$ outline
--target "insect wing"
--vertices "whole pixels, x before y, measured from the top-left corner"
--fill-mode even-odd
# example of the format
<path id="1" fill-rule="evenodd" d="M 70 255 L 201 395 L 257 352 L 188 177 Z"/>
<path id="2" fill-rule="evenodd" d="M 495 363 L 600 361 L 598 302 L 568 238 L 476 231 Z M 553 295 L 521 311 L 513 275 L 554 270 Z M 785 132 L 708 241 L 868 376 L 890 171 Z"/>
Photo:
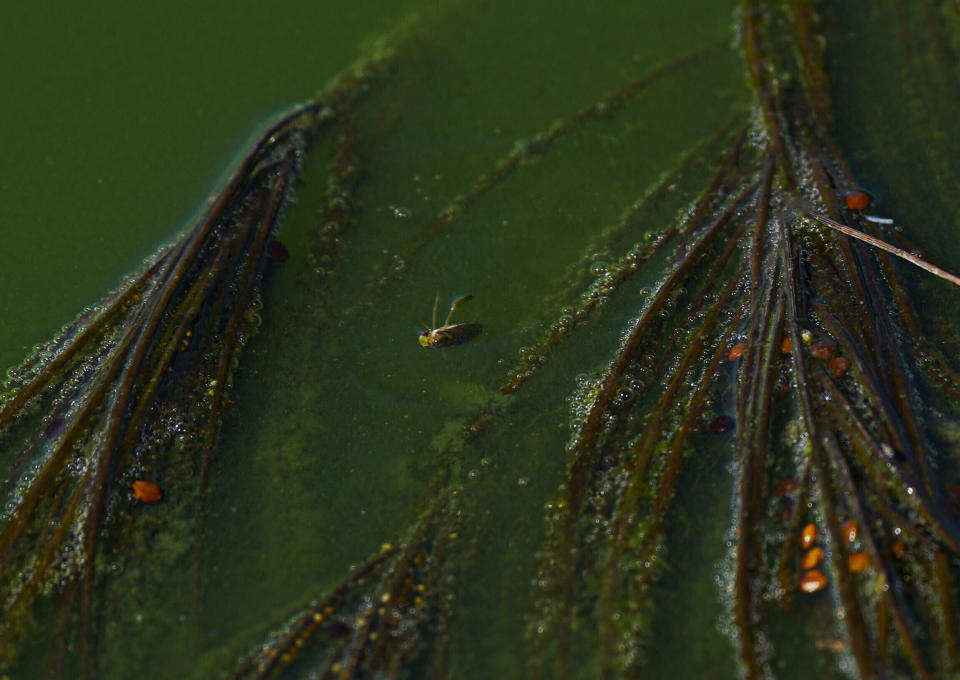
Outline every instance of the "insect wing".
<path id="1" fill-rule="evenodd" d="M 461 323 L 452 325 L 445 326 L 434 331 L 435 338 L 434 346 L 442 347 L 460 344 L 469 341 L 481 333 L 483 328 L 481 324 L 473 323 Z"/>

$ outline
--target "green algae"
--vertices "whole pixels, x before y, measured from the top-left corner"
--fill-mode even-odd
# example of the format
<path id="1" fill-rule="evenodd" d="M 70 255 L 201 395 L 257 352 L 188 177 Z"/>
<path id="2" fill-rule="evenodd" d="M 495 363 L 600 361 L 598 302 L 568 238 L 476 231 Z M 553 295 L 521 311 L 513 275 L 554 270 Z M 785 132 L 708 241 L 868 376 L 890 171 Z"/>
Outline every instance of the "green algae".
<path id="1" fill-rule="evenodd" d="M 797 456 L 796 444 L 778 447 L 759 475 L 774 479 L 822 460 L 842 479 L 841 459 L 807 435 L 817 415 L 769 405 L 772 392 L 806 369 L 768 353 L 738 374 L 720 366 L 730 335 L 766 318 L 761 335 L 771 345 L 789 311 L 784 304 L 736 311 L 750 269 L 722 244 L 710 244 L 707 266 L 689 257 L 706 227 L 748 252 L 749 226 L 785 202 L 755 198 L 799 180 L 805 191 L 821 158 L 807 153 L 764 161 L 784 111 L 767 107 L 765 127 L 755 110 L 746 149 L 724 165 L 721 150 L 737 149 L 730 116 L 751 122 L 737 54 L 725 48 L 730 7 L 666 2 L 663 7 L 579 13 L 556 19 L 550 31 L 535 8 L 506 11 L 465 3 L 414 41 L 387 78 L 371 85 L 360 104 L 337 111 L 334 135 L 318 140 L 279 232 L 293 254 L 289 262 L 265 270 L 263 325 L 246 347 L 212 465 L 200 561 L 189 558 L 192 497 L 189 482 L 164 480 L 191 498 L 141 509 L 104 613 L 98 668 L 128 678 L 137 667 L 163 668 L 170 677 L 212 677 L 249 653 L 255 667 L 290 654 L 290 662 L 267 670 L 280 675 L 621 676 L 667 667 L 687 639 L 712 639 L 706 659 L 690 659 L 691 672 L 756 676 L 767 663 L 779 676 L 810 670 L 782 659 L 801 658 L 814 636 L 796 635 L 795 654 L 790 632 L 850 611 L 855 600 L 878 612 L 885 607 L 863 583 L 843 600 L 800 605 L 770 646 L 749 647 L 752 596 L 776 569 L 772 558 L 789 535 L 776 514 L 738 523 L 724 500 L 730 494 L 729 443 L 702 433 L 723 398 L 713 387 L 715 377 L 740 389 L 738 423 L 794 419 L 806 454 Z M 469 314 L 486 326 L 485 335 L 461 347 L 425 352 L 415 336 L 437 288 L 476 295 Z M 794 73 L 791 39 L 806 48 L 800 27 L 749 56 L 754 91 L 789 107 L 790 83 L 803 82 L 817 100 L 815 72 Z M 948 630 L 954 617 L 936 586 L 918 594 L 941 632 L 923 648 L 941 645 L 946 661 L 923 652 L 910 660 L 881 640 L 893 673 L 951 667 Z M 913 583 L 950 583 L 925 539 L 925 509 L 894 509 L 920 530 L 911 541 Z M 814 650 L 815 667 L 866 675 L 838 635 L 839 653 L 828 645 Z M 737 550 L 714 566 L 726 547 L 754 531 L 763 561 L 736 566 Z M 753 267 L 751 285 L 782 285 L 789 265 L 775 258 Z M 822 26 L 832 70 L 846 73 L 829 3 Z M 794 247 L 833 262 L 836 245 L 802 229 Z M 713 629 L 719 601 L 728 607 L 727 631 L 740 648 L 740 668 Z M 809 17 L 806 2 L 772 8 L 770 22 Z M 730 526 L 708 520 L 696 506 L 698 484 Z M 762 504 L 773 485 L 760 480 L 734 504 Z M 870 390 L 843 384 L 857 414 L 870 407 Z M 670 616 L 670 608 L 715 598 L 688 620 Z M 406 598 L 402 612 L 369 606 L 388 593 Z M 312 629 L 309 619 L 329 597 L 334 619 Z M 796 125 L 820 135 L 822 108 Z M 596 468 L 577 472 L 577 453 L 596 455 Z M 650 309 L 650 339 L 630 340 Z M 638 78 L 645 83 L 621 101 L 614 96 Z M 818 509 L 814 518 L 825 527 L 838 510 Z M 747 371 L 760 370 L 764 383 L 753 393 Z M 830 486 L 811 495 L 818 507 L 831 499 Z M 773 84 L 764 82 L 763 63 L 776 64 Z M 570 518 L 570 493 L 587 495 Z M 734 495 L 749 486 L 733 471 Z M 907 488 L 897 476 L 887 481 L 892 492 Z M 752 29 L 742 14 L 737 29 L 748 37 Z M 362 579 L 350 565 L 371 565 Z M 199 598 L 191 597 L 199 563 Z"/>

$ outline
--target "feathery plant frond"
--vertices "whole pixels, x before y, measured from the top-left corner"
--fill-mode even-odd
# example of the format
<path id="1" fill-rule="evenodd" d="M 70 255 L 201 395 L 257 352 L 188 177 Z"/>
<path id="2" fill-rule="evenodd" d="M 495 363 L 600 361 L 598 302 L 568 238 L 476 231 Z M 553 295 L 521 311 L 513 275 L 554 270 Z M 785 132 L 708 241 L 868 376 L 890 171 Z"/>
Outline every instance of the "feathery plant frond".
<path id="1" fill-rule="evenodd" d="M 376 53 L 334 82 L 319 97 L 282 117 L 259 138 L 222 190 L 211 198 L 197 225 L 161 251 L 112 294 L 80 316 L 9 375 L 0 399 L 0 432 L 9 440 L 22 440 L 14 470 L 2 489 L 7 497 L 0 540 L 0 620 L 0 635 L 5 656 L 22 633 L 37 596 L 60 589 L 61 621 L 67 626 L 72 608 L 79 611 L 78 645 L 85 675 L 93 672 L 92 647 L 97 587 L 106 587 L 108 551 L 100 544 L 117 545 L 128 521 L 137 515 L 130 502 L 130 483 L 145 475 L 181 490 L 179 501 L 195 517 L 197 579 L 212 455 L 239 353 L 260 322 L 260 286 L 271 243 L 306 152 L 319 131 L 348 114 L 351 104 L 394 55 L 392 49 L 380 45 Z"/>
<path id="2" fill-rule="evenodd" d="M 550 586 L 537 593 L 530 633 L 543 675 L 572 675 L 570 648 L 598 625 L 604 676 L 637 675 L 642 668 L 650 587 L 663 567 L 662 543 L 679 464 L 693 451 L 712 392 L 732 389 L 736 405 L 710 424 L 717 432 L 734 427 L 735 486 L 726 587 L 731 605 L 731 626 L 744 678 L 767 677 L 777 653 L 769 632 L 770 598 L 788 607 L 801 577 L 796 556 L 802 525 L 808 536 L 822 535 L 832 554 L 825 568 L 835 588 L 835 625 L 859 677 L 889 677 L 903 672 L 930 678 L 956 673 L 956 561 L 960 526 L 947 508 L 946 482 L 937 474 L 938 456 L 921 429 L 928 382 L 950 368 L 924 344 L 906 292 L 889 257 L 816 225 L 827 220 L 872 232 L 879 226 L 842 202 L 858 186 L 829 135 L 831 104 L 811 3 L 788 3 L 785 9 L 747 0 L 743 7 L 743 50 L 760 115 L 746 154 L 760 159 L 761 167 L 742 172 L 735 192 L 706 192 L 703 198 L 727 204 L 683 225 L 691 237 L 677 250 L 677 264 L 646 303 L 620 351 L 602 378 L 585 386 L 583 418 L 572 442 L 569 475 L 555 501 L 537 578 Z M 663 386 L 659 397 L 631 407 L 624 398 L 633 386 Z M 735 340 L 744 342 L 734 373 L 720 367 Z M 818 590 L 829 578 L 809 565 L 802 586 Z M 797 209 L 797 200 L 817 205 L 820 215 Z M 784 541 L 780 515 L 790 514 Z M 927 374 L 911 357 L 937 369 Z"/>
<path id="3" fill-rule="evenodd" d="M 500 381 L 498 395 L 455 424 L 436 452 L 433 473 L 405 529 L 320 597 L 300 608 L 239 663 L 232 679 L 448 676 L 457 580 L 469 564 L 482 514 L 478 491 L 468 486 L 475 451 L 533 393 L 538 373 L 566 346 L 591 343 L 605 307 L 620 303 L 635 311 L 616 349 L 593 374 L 580 376 L 569 401 L 573 424 L 564 478 L 548 505 L 528 603 L 527 670 L 535 677 L 641 677 L 648 657 L 655 587 L 676 557 L 668 549 L 679 486 L 691 460 L 726 436 L 733 479 L 726 555 L 716 574 L 740 674 L 751 679 L 774 675 L 779 626 L 804 590 L 828 593 L 830 623 L 813 636 L 854 677 L 946 677 L 959 673 L 957 585 L 960 527 L 948 491 L 947 463 L 924 427 L 933 410 L 960 410 L 956 367 L 927 340 L 898 261 L 847 234 L 851 231 L 916 252 L 903 236 L 844 201 L 860 188 L 832 134 L 833 108 L 817 2 L 744 0 L 739 14 L 740 46 L 754 100 L 750 112 L 723 124 L 593 237 L 583 257 L 567 269 L 541 307 L 549 321 Z M 11 374 L 0 413 L 0 426 L 25 442 L 17 463 L 27 473 L 12 485 L 0 541 L 5 635 L 9 645 L 41 593 L 57 592 L 64 620 L 79 606 L 83 654 L 94 657 L 96 590 L 108 580 L 97 566 L 103 542 L 117 542 L 130 511 L 125 486 L 144 469 L 189 489 L 188 471 L 197 471 L 196 544 L 204 537 L 203 508 L 216 436 L 237 354 L 256 325 L 265 251 L 310 141 L 322 132 L 332 143 L 328 190 L 311 256 L 323 292 L 353 226 L 363 174 L 357 105 L 395 55 L 387 50 L 272 127 L 255 146 L 195 229 L 157 255 L 142 271 Z M 547 161 L 565 139 L 604 121 L 630 117 L 629 106 L 650 88 L 721 51 L 716 44 L 655 69 L 552 125 L 496 162 L 381 265 L 338 320 L 344 329 L 406 276 L 428 246 L 457 228 L 460 219 L 539 160 Z M 695 200 L 672 221 L 650 232 L 651 215 L 678 185 L 703 179 Z M 656 284 L 636 296 L 638 277 L 659 271 Z M 954 50 L 934 22 L 937 50 Z M 901 47 L 910 55 L 912 38 L 901 21 Z M 599 251 L 613 256 L 586 275 Z"/>

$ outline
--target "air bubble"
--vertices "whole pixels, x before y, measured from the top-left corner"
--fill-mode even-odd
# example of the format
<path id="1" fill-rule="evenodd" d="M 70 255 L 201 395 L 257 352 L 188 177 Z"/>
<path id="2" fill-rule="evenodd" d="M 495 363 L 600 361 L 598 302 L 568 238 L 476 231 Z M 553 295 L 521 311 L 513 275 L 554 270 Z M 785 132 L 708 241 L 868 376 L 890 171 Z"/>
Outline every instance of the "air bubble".
<path id="1" fill-rule="evenodd" d="M 597 260 L 590 265 L 590 271 L 592 275 L 597 276 L 602 275 L 607 273 L 609 269 L 609 263 L 603 260 Z"/>

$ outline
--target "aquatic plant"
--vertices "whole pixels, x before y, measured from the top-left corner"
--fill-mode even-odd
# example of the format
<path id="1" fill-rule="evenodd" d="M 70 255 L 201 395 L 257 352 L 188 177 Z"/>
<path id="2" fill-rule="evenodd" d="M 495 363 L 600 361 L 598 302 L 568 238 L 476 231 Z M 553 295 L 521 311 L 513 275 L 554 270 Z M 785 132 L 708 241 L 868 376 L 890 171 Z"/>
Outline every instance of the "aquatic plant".
<path id="1" fill-rule="evenodd" d="M 1 492 L 7 497 L 0 546 L 3 650 L 8 656 L 39 595 L 58 590 L 59 625 L 69 626 L 76 607 L 81 627 L 77 637 L 85 675 L 92 672 L 92 626 L 105 596 L 94 591 L 109 589 L 109 572 L 118 568 L 115 556 L 138 513 L 131 499 L 154 503 L 163 495 L 155 482 L 139 479 L 145 475 L 177 490 L 178 504 L 195 517 L 195 573 L 198 577 L 211 458 L 240 351 L 260 323 L 260 284 L 268 260 L 277 260 L 279 242 L 273 239 L 304 155 L 317 133 L 333 118 L 341 116 L 392 54 L 385 47 L 342 76 L 316 99 L 295 109 L 270 126 L 241 161 L 226 186 L 210 199 L 196 226 L 165 247 L 107 298 L 89 309 L 9 374 L 0 401 L 0 433 L 21 446 Z"/>
<path id="2" fill-rule="evenodd" d="M 603 677 L 640 674 L 648 635 L 651 590 L 662 571 L 669 512 L 682 465 L 706 430 L 720 436 L 734 427 L 735 486 L 729 560 L 730 625 L 745 678 L 769 674 L 776 651 L 767 620 L 778 615 L 764 603 L 777 600 L 785 610 L 799 589 L 813 593 L 835 582 L 836 650 L 853 661 L 850 670 L 863 678 L 903 673 L 932 678 L 956 669 L 953 557 L 958 549 L 956 519 L 947 509 L 946 481 L 932 471 L 936 454 L 918 424 L 923 417 L 917 396 L 935 383 L 955 399 L 951 367 L 926 341 L 891 260 L 817 224 L 873 230 L 889 221 L 864 217 L 862 200 L 843 202 L 859 188 L 831 135 L 831 106 L 816 19 L 810 4 L 792 3 L 779 9 L 748 1 L 743 8 L 743 50 L 758 105 L 750 127 L 728 137 L 728 149 L 695 206 L 647 244 L 629 249 L 530 349 L 502 387 L 505 394 L 516 394 L 558 344 L 568 339 L 659 248 L 675 245 L 668 269 L 641 308 L 610 368 L 580 385 L 569 473 L 548 512 L 548 538 L 539 555 L 529 640 L 534 670 L 563 678 L 597 664 Z M 435 220 L 405 251 L 403 261 L 415 256 L 419 245 L 448 226 L 464 205 L 531 155 L 547 153 L 553 140 L 598 115 L 607 115 L 640 88 L 632 83 L 520 148 Z M 385 647 L 358 639 L 325 662 L 332 678 L 343 668 L 351 678 L 362 659 L 372 673 Z M 833 551 L 823 576 L 821 547 L 807 553 L 804 573 L 797 555 L 802 524 L 822 533 Z M 294 660 L 301 644 L 287 632 L 257 653 Z M 631 226 L 648 205 L 642 200 L 605 237 L 609 239 Z M 497 421 L 485 411 L 463 431 L 468 438 Z M 848 541 L 840 524 L 846 518 L 864 528 Z M 383 586 L 376 581 L 365 586 L 370 609 Z M 735 417 L 717 413 L 729 393 Z M 727 357 L 733 340 L 743 340 L 737 355 Z M 390 273 L 376 282 L 376 291 L 391 281 Z M 461 441 L 444 455 L 454 461 Z M 599 661 L 582 650 L 601 649 Z M 263 663 L 261 678 L 275 669 Z"/>
<path id="3" fill-rule="evenodd" d="M 830 42 L 818 2 L 744 0 L 738 16 L 739 39 L 753 100 L 750 109 L 721 124 L 595 236 L 542 303 L 543 330 L 534 330 L 517 363 L 499 377 L 499 393 L 451 421 L 430 447 L 429 479 L 398 535 L 279 624 L 234 669 L 231 678 L 453 676 L 450 657 L 463 582 L 483 544 L 484 488 L 475 469 L 505 460 L 499 441 L 525 429 L 542 373 L 572 347 L 587 347 L 592 372 L 580 374 L 568 402 L 572 423 L 564 477 L 546 505 L 545 534 L 535 560 L 527 603 L 526 668 L 534 677 L 641 677 L 653 646 L 658 584 L 679 561 L 672 538 L 683 480 L 699 456 L 723 457 L 733 477 L 725 556 L 714 570 L 739 675 L 750 679 L 778 674 L 777 656 L 790 646 L 816 649 L 853 677 L 948 677 L 958 672 L 956 581 L 960 542 L 952 464 L 944 448 L 931 439 L 929 423 L 960 408 L 956 370 L 914 308 L 908 267 L 834 227 L 919 252 L 883 219 L 866 213 L 860 187 L 832 133 L 835 116 L 823 47 Z M 18 467 L 38 466 L 14 485 L 0 544 L 6 636 L 13 637 L 42 592 L 55 592 L 63 628 L 79 602 L 82 656 L 95 657 L 95 592 L 109 583 L 98 556 L 121 545 L 136 507 L 126 496 L 128 483 L 145 476 L 191 496 L 198 576 L 211 457 L 236 355 L 257 324 L 257 289 L 277 220 L 311 138 L 324 134 L 330 159 L 320 229 L 311 249 L 312 293 L 332 288 L 346 239 L 353 238 L 363 174 L 364 113 L 356 102 L 372 91 L 370 109 L 383 104 L 370 74 L 403 60 L 385 51 L 273 126 L 254 147 L 196 228 L 162 252 L 122 288 L 10 375 L 0 424 L 25 441 Z M 371 277 L 364 272 L 335 323 L 339 333 L 352 333 L 372 305 L 412 276 L 410 267 L 490 196 L 593 126 L 633 120 L 631 107 L 650 89 L 723 51 L 714 44 L 634 79 L 517 146 L 396 247 Z M 611 356 L 596 358 L 606 312 L 619 305 L 631 318 Z M 672 220 L 663 220 L 661 207 L 678 187 L 693 185 L 696 198 Z M 797 616 L 801 597 L 823 597 L 812 621 Z M 335 325 L 323 308 L 307 322 L 321 332 Z M 948 56 L 954 49 L 934 24 L 935 45 Z M 907 22 L 900 16 L 904 54 L 913 55 Z M 949 161 L 941 155 L 943 191 L 950 192 Z M 940 11 L 924 1 L 919 12 Z"/>

